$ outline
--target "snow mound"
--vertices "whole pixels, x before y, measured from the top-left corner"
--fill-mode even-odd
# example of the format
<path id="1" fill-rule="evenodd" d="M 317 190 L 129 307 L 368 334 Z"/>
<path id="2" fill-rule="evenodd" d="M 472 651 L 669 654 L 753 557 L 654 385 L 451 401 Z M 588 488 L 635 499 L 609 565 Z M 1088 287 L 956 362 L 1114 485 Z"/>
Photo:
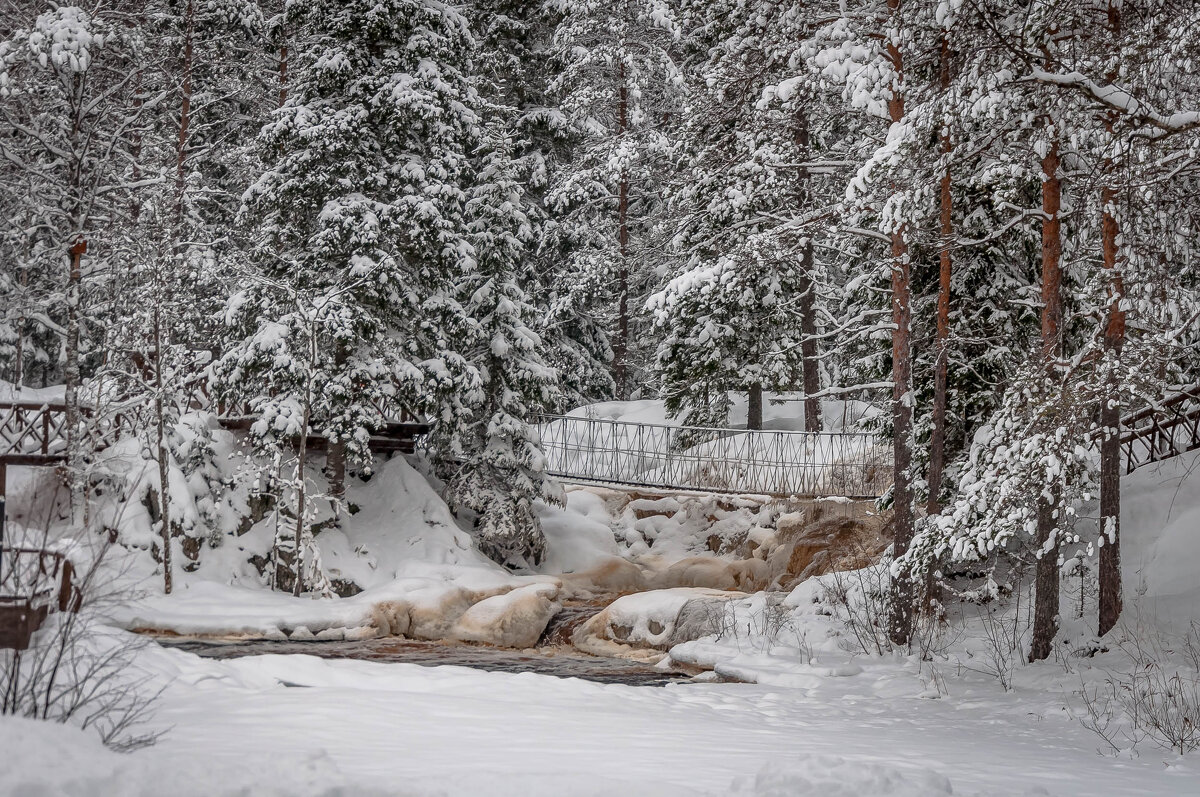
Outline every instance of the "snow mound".
<path id="1" fill-rule="evenodd" d="M 904 769 L 880 762 L 826 755 L 814 755 L 797 762 L 767 764 L 752 780 L 740 779 L 734 783 L 734 794 L 740 797 L 869 797 L 937 797 L 954 794 L 949 780 L 932 770 Z"/>
<path id="2" fill-rule="evenodd" d="M 673 645 L 711 633 L 725 603 L 745 596 L 741 593 L 699 588 L 673 588 L 631 594 L 619 598 L 592 618 L 577 632 L 576 642 L 581 649 L 596 648 L 595 642 L 613 642 L 631 646 L 665 650 Z"/>
<path id="3" fill-rule="evenodd" d="M 14 383 L 0 379 L 0 402 L 31 402 L 62 403 L 65 399 L 65 386 L 60 385 L 43 388 L 36 388 L 25 386 L 19 386 Z"/>
<path id="4" fill-rule="evenodd" d="M 366 483 L 351 482 L 348 486 L 347 502 L 359 508 L 355 513 L 342 519 L 341 529 L 330 529 L 317 535 L 323 563 L 331 576 L 348 580 L 365 589 L 387 583 L 403 576 L 411 562 L 446 565 L 460 564 L 501 570 L 475 548 L 469 535 L 458 527 L 446 504 L 426 480 L 402 457 L 379 463 L 377 473 Z"/>
<path id="5" fill-rule="evenodd" d="M 556 600 L 559 590 L 556 584 L 534 583 L 475 603 L 461 615 L 449 635 L 459 641 L 485 643 L 503 647 L 525 648 L 534 647 L 550 620 L 562 607 Z"/>
<path id="6" fill-rule="evenodd" d="M 1142 592 L 1157 620 L 1184 626 L 1197 617 L 1197 608 L 1200 604 L 1200 581 L 1196 580 L 1195 563 L 1200 560 L 1200 465 L 1200 450 L 1140 468 L 1122 480 L 1122 561 L 1127 592 Z"/>
<path id="7" fill-rule="evenodd" d="M 539 504 L 538 513 L 546 540 L 546 554 L 539 570 L 548 573 L 571 573 L 589 569 L 618 554 L 618 547 L 611 526 L 613 518 L 603 497 L 587 490 L 571 489 L 566 492 L 566 506 L 562 508 Z"/>

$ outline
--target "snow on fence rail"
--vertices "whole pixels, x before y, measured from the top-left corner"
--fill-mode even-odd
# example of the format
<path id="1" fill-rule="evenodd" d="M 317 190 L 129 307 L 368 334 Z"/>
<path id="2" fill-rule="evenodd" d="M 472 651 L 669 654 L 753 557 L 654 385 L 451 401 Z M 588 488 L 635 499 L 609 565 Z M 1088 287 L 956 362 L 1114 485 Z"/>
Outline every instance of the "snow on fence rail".
<path id="1" fill-rule="evenodd" d="M 1122 419 L 1123 433 L 1121 439 L 1121 447 L 1127 473 L 1131 473 L 1138 467 L 1200 448 L 1200 383 L 1196 383 L 1154 405 Z"/>
<path id="2" fill-rule="evenodd" d="M 574 416 L 544 415 L 540 427 L 542 446 L 550 474 L 565 480 L 704 491 L 808 497 L 837 496 L 862 499 L 881 496 L 891 484 L 891 450 L 871 433 L 716 429 L 618 421 Z"/>

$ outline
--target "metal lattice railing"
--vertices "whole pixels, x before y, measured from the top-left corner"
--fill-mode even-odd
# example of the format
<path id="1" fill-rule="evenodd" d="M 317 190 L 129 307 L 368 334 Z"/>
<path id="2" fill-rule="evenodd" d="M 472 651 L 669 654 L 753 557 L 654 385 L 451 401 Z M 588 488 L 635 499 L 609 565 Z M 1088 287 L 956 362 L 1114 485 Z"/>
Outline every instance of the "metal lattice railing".
<path id="1" fill-rule="evenodd" d="M 564 480 L 704 491 L 791 496 L 838 496 L 862 499 L 880 497 L 891 484 L 891 451 L 875 434 L 854 432 L 754 431 L 672 426 L 557 415 L 543 417 L 540 426 L 541 442 L 549 473 Z"/>

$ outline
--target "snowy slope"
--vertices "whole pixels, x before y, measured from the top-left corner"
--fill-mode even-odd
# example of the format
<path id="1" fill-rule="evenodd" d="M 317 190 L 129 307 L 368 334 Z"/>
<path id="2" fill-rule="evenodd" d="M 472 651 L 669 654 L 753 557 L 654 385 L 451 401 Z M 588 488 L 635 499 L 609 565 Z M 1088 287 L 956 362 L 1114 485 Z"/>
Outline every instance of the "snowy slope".
<path id="1" fill-rule="evenodd" d="M 1196 573 L 1196 563 L 1200 561 L 1200 450 L 1140 468 L 1122 481 L 1122 565 L 1127 591 L 1135 596 L 1139 593 L 1146 609 L 1160 621 L 1177 627 L 1200 619 L 1200 581 Z"/>

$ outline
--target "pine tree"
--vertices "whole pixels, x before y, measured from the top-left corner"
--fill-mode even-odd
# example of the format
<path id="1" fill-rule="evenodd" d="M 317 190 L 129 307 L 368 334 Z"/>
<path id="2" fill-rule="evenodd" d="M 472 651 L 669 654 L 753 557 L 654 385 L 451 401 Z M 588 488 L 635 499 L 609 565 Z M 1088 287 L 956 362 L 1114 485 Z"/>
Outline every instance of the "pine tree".
<path id="1" fill-rule="evenodd" d="M 612 371 L 617 398 L 629 398 L 638 380 L 635 345 L 642 333 L 637 311 L 653 281 L 654 252 L 650 244 L 654 218 L 662 199 L 655 183 L 671 141 L 667 131 L 678 110 L 676 98 L 682 80 L 672 52 L 677 32 L 672 8 L 662 0 L 627 0 L 614 6 L 595 0 L 580 3 L 555 0 L 550 6 L 563 16 L 554 33 L 554 53 L 560 70 L 550 84 L 551 94 L 560 97 L 559 106 L 582 140 L 571 161 L 553 176 L 549 204 L 559 219 L 549 244 L 567 252 L 569 262 L 561 271 L 574 286 L 567 301 L 590 309 L 596 321 L 608 320 L 612 340 Z"/>
<path id="2" fill-rule="evenodd" d="M 321 1 L 288 6 L 289 55 L 286 101 L 259 136 L 267 169 L 246 192 L 244 217 L 252 227 L 252 269 L 226 309 L 230 334 L 216 373 L 225 392 L 246 399 L 258 419 L 251 431 L 261 445 L 274 451 L 298 438 L 300 453 L 292 481 L 296 485 L 295 550 L 303 550 L 306 537 L 305 441 L 312 430 L 345 444 L 349 460 L 367 466 L 369 430 L 402 412 L 438 411 L 439 399 L 478 390 L 479 375 L 457 350 L 447 331 L 463 323 L 462 309 L 452 297 L 454 278 L 474 267 L 464 216 L 471 152 L 479 138 L 476 95 L 465 72 L 471 44 L 466 19 L 446 6 L 421 0 Z"/>
<path id="3" fill-rule="evenodd" d="M 512 159 L 523 189 L 524 206 L 533 239 L 525 245 L 517 280 L 530 301 L 540 310 L 530 323 L 542 342 L 542 357 L 558 371 L 560 388 L 550 409 L 563 411 L 611 396 L 614 388 L 608 366 L 613 354 L 604 321 L 596 312 L 604 298 L 578 283 L 572 268 L 572 252 L 587 242 L 575 240 L 570 222 L 565 227 L 551 207 L 551 177 L 569 168 L 574 153 L 584 139 L 548 93 L 558 66 L 552 44 L 555 30 L 563 15 L 542 5 L 509 0 L 485 0 L 469 6 L 477 43 L 475 66 L 481 94 L 488 100 L 495 123 L 502 124 L 511 143 Z"/>
<path id="4" fill-rule="evenodd" d="M 797 33 L 806 30 L 801 10 L 773 16 L 759 5 L 693 3 L 684 7 L 683 22 L 689 92 L 679 138 L 679 172 L 669 199 L 678 230 L 673 241 L 680 262 L 670 282 L 650 300 L 660 341 L 655 361 L 670 412 L 687 411 L 690 424 L 725 425 L 730 389 L 746 391 L 750 398 L 749 427 L 761 428 L 762 389 L 789 390 L 802 383 L 806 396 L 819 392 L 816 348 L 814 227 L 804 216 L 816 216 L 810 163 L 813 159 L 808 114 L 811 98 L 791 76 L 790 56 Z M 805 402 L 806 428 L 819 429 L 819 404 L 815 397 Z M 788 89 L 780 93 L 775 85 L 787 81 Z"/>
<path id="5" fill-rule="evenodd" d="M 538 313 L 517 282 L 535 237 L 508 140 L 500 131 L 486 139 L 481 154 L 482 162 L 466 206 L 470 240 L 476 255 L 476 267 L 461 279 L 457 294 L 469 321 L 462 334 L 461 352 L 480 371 L 481 389 L 464 397 L 463 416 L 458 424 L 443 423 L 439 434 L 449 438 L 443 447 L 461 460 L 447 487 L 451 507 L 476 512 L 475 533 L 480 549 L 495 561 L 514 567 L 539 564 L 546 547 L 535 508 L 536 501 L 561 502 L 561 490 L 544 473 L 545 464 L 531 416 L 554 401 L 559 375 L 542 360 L 542 341 L 534 330 Z"/>

